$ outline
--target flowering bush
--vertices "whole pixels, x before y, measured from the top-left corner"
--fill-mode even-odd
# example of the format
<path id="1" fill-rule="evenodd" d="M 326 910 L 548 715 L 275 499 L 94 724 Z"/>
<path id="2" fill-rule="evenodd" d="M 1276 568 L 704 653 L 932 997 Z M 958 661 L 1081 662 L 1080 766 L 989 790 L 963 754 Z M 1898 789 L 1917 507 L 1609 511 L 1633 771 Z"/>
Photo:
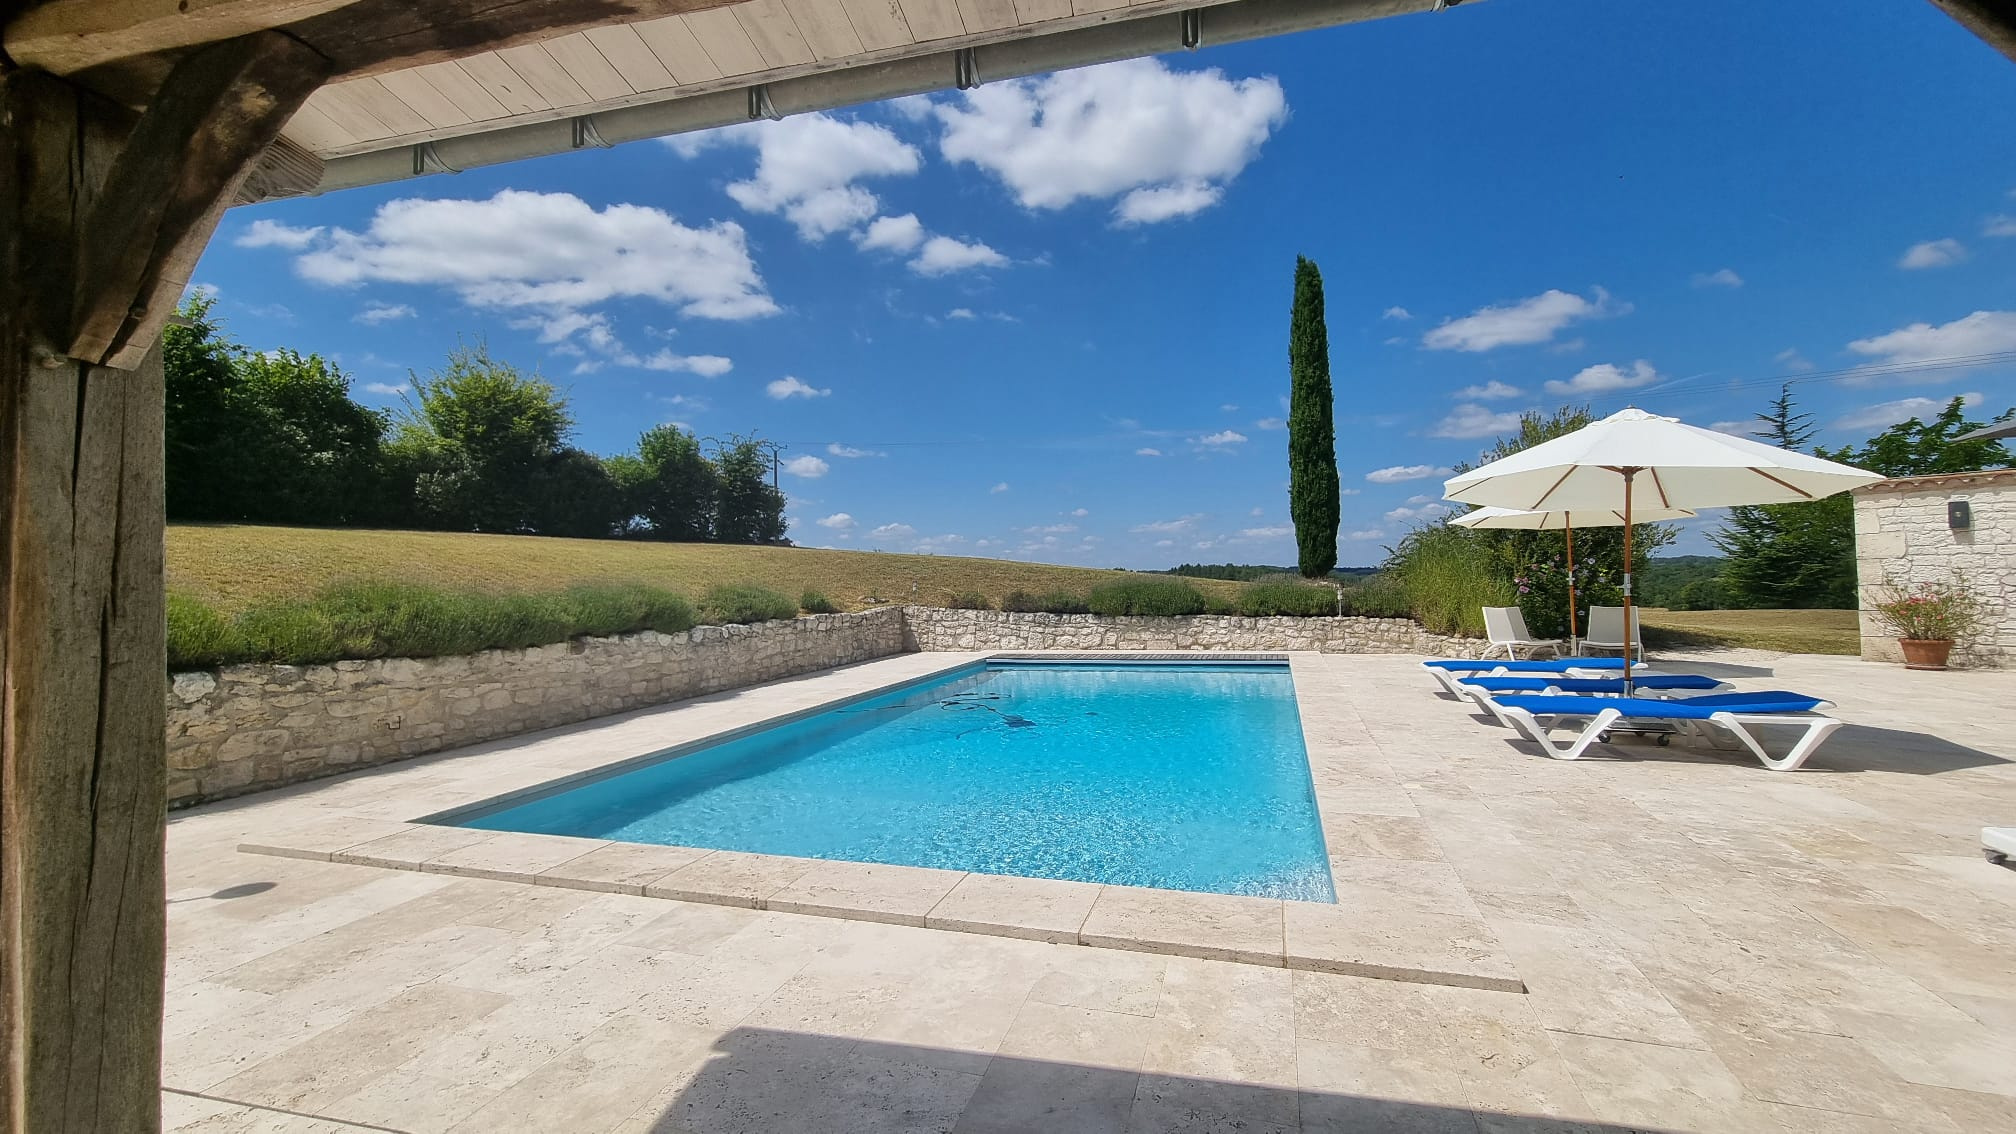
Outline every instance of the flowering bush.
<path id="1" fill-rule="evenodd" d="M 1972 635 L 1983 619 L 1982 599 L 1957 575 L 1949 581 L 1920 582 L 1904 586 L 1890 584 L 1886 587 L 1891 597 L 1876 602 L 1873 609 L 1878 620 L 1898 638 L 1910 640 L 1960 640 Z"/>
<path id="2" fill-rule="evenodd" d="M 1518 596 L 1517 600 L 1530 630 L 1541 638 L 1562 637 L 1568 632 L 1567 609 L 1570 574 L 1562 557 L 1554 555 L 1516 564 L 1512 580 Z M 1586 618 L 1587 609 L 1593 603 L 1601 605 L 1618 593 L 1615 573 L 1602 571 L 1584 561 L 1574 565 L 1572 581 L 1576 591 L 1578 628 Z"/>

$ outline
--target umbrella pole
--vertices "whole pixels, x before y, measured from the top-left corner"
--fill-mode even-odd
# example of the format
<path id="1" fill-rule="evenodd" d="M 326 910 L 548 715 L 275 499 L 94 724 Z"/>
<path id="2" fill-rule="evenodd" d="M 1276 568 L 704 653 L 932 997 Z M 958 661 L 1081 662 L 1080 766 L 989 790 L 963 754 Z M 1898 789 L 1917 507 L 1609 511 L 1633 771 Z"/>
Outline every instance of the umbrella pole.
<path id="1" fill-rule="evenodd" d="M 1624 483 L 1624 520 L 1622 593 L 1624 614 L 1623 664 L 1624 696 L 1632 697 L 1632 649 L 1634 637 L 1634 626 L 1632 584 L 1632 499 L 1633 479 L 1637 469 L 1626 467 L 1622 472 Z"/>
<path id="2" fill-rule="evenodd" d="M 1574 566 L 1573 532 L 1572 520 L 1564 519 L 1564 530 L 1566 538 L 1569 638 L 1571 647 L 1575 647 L 1577 634 L 1577 620 L 1576 595 L 1573 572 Z"/>

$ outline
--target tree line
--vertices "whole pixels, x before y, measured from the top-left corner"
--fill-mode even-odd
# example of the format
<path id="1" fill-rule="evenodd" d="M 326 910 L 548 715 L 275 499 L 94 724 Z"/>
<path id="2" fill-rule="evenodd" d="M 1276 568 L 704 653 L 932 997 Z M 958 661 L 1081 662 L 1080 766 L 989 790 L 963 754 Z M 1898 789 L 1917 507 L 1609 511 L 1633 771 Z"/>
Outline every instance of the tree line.
<path id="1" fill-rule="evenodd" d="M 350 397 L 351 378 L 324 357 L 290 350 L 250 351 L 229 339 L 208 296 L 190 295 L 165 334 L 167 512 L 170 520 L 406 528 L 580 537 L 784 544 L 784 496 L 774 484 L 776 446 L 744 435 L 706 441 L 671 424 L 645 430 L 634 451 L 604 457 L 567 443 L 576 424 L 565 397 L 553 384 L 493 357 L 483 343 L 461 346 L 430 375 L 412 374 L 403 409 L 391 412 L 361 405 Z"/>

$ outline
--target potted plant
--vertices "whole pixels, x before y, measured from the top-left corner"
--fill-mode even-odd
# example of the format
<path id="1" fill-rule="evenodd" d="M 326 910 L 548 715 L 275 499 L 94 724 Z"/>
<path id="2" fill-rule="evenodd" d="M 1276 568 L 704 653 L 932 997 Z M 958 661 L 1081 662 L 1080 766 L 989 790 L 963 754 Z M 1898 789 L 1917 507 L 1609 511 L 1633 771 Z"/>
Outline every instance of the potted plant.
<path id="1" fill-rule="evenodd" d="M 1982 603 L 1976 593 L 1957 575 L 1949 581 L 1920 582 L 1902 586 L 1888 584 L 1889 598 L 1877 601 L 1873 607 L 1876 619 L 1898 638 L 1908 669 L 1945 670 L 1954 641 L 1972 635 L 1982 619 Z"/>

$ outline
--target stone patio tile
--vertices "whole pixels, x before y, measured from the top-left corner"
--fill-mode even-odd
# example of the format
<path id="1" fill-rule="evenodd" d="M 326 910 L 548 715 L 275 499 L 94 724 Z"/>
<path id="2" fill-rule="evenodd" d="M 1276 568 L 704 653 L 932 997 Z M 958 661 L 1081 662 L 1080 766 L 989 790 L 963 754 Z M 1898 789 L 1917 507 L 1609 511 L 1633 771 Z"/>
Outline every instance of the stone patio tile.
<path id="1" fill-rule="evenodd" d="M 694 955 L 706 955 L 717 945 L 745 929 L 760 915 L 754 911 L 736 907 L 696 902 L 669 902 L 664 913 L 618 940 L 617 944 L 660 951 L 673 951 Z"/>
<path id="2" fill-rule="evenodd" d="M 1552 1032 L 1551 1037 L 1596 1116 L 1608 1122 L 1668 1129 L 1696 1129 L 1706 1131 L 1768 1129 L 1769 1120 L 1747 1104 L 1741 1083 L 1713 1052 L 1561 1032 Z"/>
<path id="3" fill-rule="evenodd" d="M 605 840 L 505 831 L 491 833 L 492 837 L 431 858 L 422 864 L 422 871 L 503 881 L 531 883 L 542 872 L 595 850 L 611 845 Z"/>
<path id="4" fill-rule="evenodd" d="M 1837 1013 L 1850 1036 L 1899 1077 L 1914 1083 L 1994 1095 L 2016 1096 L 2016 1036 L 1988 1029 L 1970 1019 L 1960 1022 L 1858 1012 Z"/>
<path id="5" fill-rule="evenodd" d="M 1731 1030 L 1709 1027 L 1703 1031 L 1715 1053 L 1743 1085 L 1748 1098 L 1800 1108 L 1847 1113 L 1901 1124 L 1918 1123 L 1925 1129 L 1951 1128 L 1951 1123 L 1926 1102 L 1923 1089 L 1903 1080 L 1850 1037 L 1777 1029 Z"/>
<path id="6" fill-rule="evenodd" d="M 450 1129 L 457 1134 L 489 1134 L 505 1130 L 600 1131 L 614 1128 L 660 1091 L 669 1078 L 693 1076 L 705 1065 L 713 1035 L 708 1030 L 627 1014 L 614 1018 L 578 1043 L 500 1093 L 486 1105 Z"/>
<path id="7" fill-rule="evenodd" d="M 1517 971 L 1490 930 L 1480 918 L 1416 913 L 1364 913 L 1347 906 L 1287 901 L 1285 905 L 1285 959 L 1286 967 L 1366 977 L 1515 992 L 1525 990 Z"/>
<path id="8" fill-rule="evenodd" d="M 1323 827 L 1330 854 L 1334 856 L 1364 858 L 1380 858 L 1419 861 L 1440 861 L 1445 858 L 1441 846 L 1422 817 L 1340 813 L 1334 816 L 1325 816 Z"/>
<path id="9" fill-rule="evenodd" d="M 1082 944 L 1275 966 L 1282 964 L 1282 901 L 1272 899 L 1159 890 L 1121 886 L 1104 886 L 1081 930 Z"/>
<path id="10" fill-rule="evenodd" d="M 1492 921 L 1488 923 L 1527 988 L 1539 1021 L 1551 1029 L 1682 1047 L 1705 1048 L 1702 1037 L 1622 952 L 1599 934 L 1582 929 L 1507 921 Z"/>
<path id="11" fill-rule="evenodd" d="M 1033 1001 L 1025 1002 L 954 1127 L 955 1134 L 1021 1134 L 1034 1130 L 1097 1134 L 1127 1134 L 1142 1079 L 1138 1069 L 1145 1041 L 1138 1017 L 1051 1005 Z"/>
<path id="12" fill-rule="evenodd" d="M 331 855 L 331 862 L 418 871 L 422 864 L 435 857 L 479 843 L 493 836 L 494 832 L 457 827 L 424 824 L 408 826 L 398 833 L 354 845 Z"/>
<path id="13" fill-rule="evenodd" d="M 1250 966 L 1232 967 L 1178 956 L 1170 960 L 1155 1016 L 1146 1023 L 1147 1042 L 1142 1059 L 1144 1098 L 1152 1094 L 1156 1112 L 1189 1106 L 1261 1124 L 1291 1125 L 1296 1122 L 1296 1065 L 1291 978 L 1288 971 Z M 1203 1085 L 1213 1081 L 1284 1089 L 1240 1091 L 1234 1100 Z M 1234 1102 L 1244 1109 L 1221 1109 Z"/>
<path id="14" fill-rule="evenodd" d="M 818 861 L 795 880 L 763 900 L 766 908 L 780 912 L 810 913 L 923 927 L 928 914 L 965 876 L 964 872 L 914 867 L 838 861 Z"/>
<path id="15" fill-rule="evenodd" d="M 1479 1129 L 1460 1082 L 1432 1059 L 1355 1045 L 1302 1040 L 1298 1041 L 1299 1113 L 1303 1130 L 1340 1131 L 1403 1131 L 1407 1134 L 1474 1134 Z"/>
<path id="16" fill-rule="evenodd" d="M 1389 913 L 1476 917 L 1480 914 L 1454 867 L 1444 862 L 1341 856 L 1333 853 L 1329 860 L 1338 907 L 1350 909 L 1362 917 L 1383 916 Z"/>
<path id="17" fill-rule="evenodd" d="M 617 842 L 610 842 L 539 872 L 533 880 L 536 884 L 642 895 L 645 885 L 713 853 L 704 849 Z"/>
<path id="18" fill-rule="evenodd" d="M 2009 926 L 2016 926 L 2016 910 L 2003 923 L 2004 940 L 1993 945 L 1978 942 L 1933 921 L 1915 911 L 1885 904 L 1810 900 L 1801 906 L 1813 917 L 1901 971 L 1911 974 L 1920 984 L 1937 991 L 1993 997 L 2016 997 L 2016 963 L 2011 963 L 2005 948 Z"/>
<path id="19" fill-rule="evenodd" d="M 1080 931 L 1101 889 L 1100 885 L 1060 880 L 968 873 L 925 915 L 926 927 L 1077 945 Z"/>
<path id="20" fill-rule="evenodd" d="M 1057 958 L 1057 966 L 1044 974 L 1029 991 L 1029 998 L 1050 1004 L 1142 1016 L 1153 1016 L 1159 1007 L 1162 983 L 1170 960 L 1165 955 L 1088 948 Z"/>
<path id="21" fill-rule="evenodd" d="M 334 814 L 311 819 L 263 836 L 249 839 L 240 844 L 240 851 L 287 857 L 328 860 L 335 852 L 411 829 L 414 824 L 343 814 Z"/>
<path id="22" fill-rule="evenodd" d="M 644 891 L 647 896 L 707 902 L 761 909 L 767 898 L 799 879 L 821 860 L 754 854 L 730 851 L 715 851 L 647 885 Z"/>

